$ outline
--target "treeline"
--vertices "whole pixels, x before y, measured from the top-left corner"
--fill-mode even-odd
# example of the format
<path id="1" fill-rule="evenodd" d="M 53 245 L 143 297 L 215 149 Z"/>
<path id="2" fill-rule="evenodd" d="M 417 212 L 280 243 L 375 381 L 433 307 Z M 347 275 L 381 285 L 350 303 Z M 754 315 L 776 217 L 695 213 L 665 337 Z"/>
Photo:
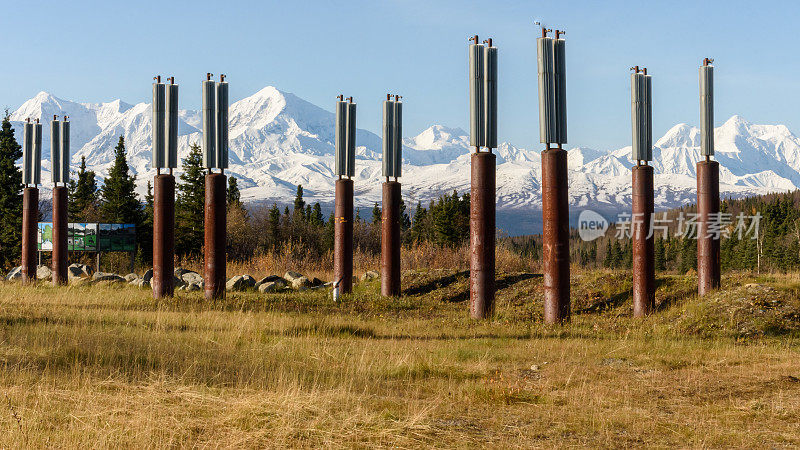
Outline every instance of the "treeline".
<path id="1" fill-rule="evenodd" d="M 800 190 L 794 192 L 771 194 L 740 199 L 725 199 L 721 201 L 721 260 L 722 270 L 737 269 L 759 271 L 790 271 L 800 269 Z M 697 241 L 692 233 L 683 234 L 691 227 L 690 219 L 697 211 L 695 204 L 655 214 L 664 228 L 655 230 L 654 252 L 656 270 L 685 273 L 697 268 Z M 618 224 L 611 224 L 605 236 L 588 242 L 581 239 L 577 229 L 572 229 L 570 233 L 571 261 L 583 267 L 594 268 L 632 268 L 632 242 L 628 235 L 621 239 L 617 237 Z M 542 241 L 540 235 L 509 238 L 509 244 L 513 249 L 531 259 L 540 260 L 542 256 Z"/>
<path id="2" fill-rule="evenodd" d="M 735 200 L 727 198 L 721 202 L 721 210 L 729 221 L 722 228 L 721 254 L 723 269 L 747 269 L 759 271 L 786 271 L 800 269 L 800 190 L 790 193 L 764 195 Z M 228 256 L 230 260 L 246 261 L 260 254 L 293 249 L 299 258 L 305 255 L 318 257 L 333 250 L 334 222 L 333 211 L 326 218 L 320 203 L 309 204 L 304 199 L 302 186 L 298 186 L 294 201 L 291 205 L 264 204 L 242 205 L 236 177 L 229 177 L 227 192 L 228 218 Z M 73 174 L 68 185 L 69 199 L 69 221 L 76 222 L 134 223 L 137 227 L 137 263 L 145 267 L 152 262 L 153 198 L 152 185 L 148 182 L 146 195 L 141 199 L 135 192 L 136 176 L 129 173 L 124 139 L 120 137 L 114 152 L 114 162 L 102 186 L 98 185 L 95 173 L 87 168 L 83 157 L 78 174 Z M 469 241 L 470 196 L 452 192 L 424 205 L 420 201 L 410 210 L 401 202 L 401 229 L 403 246 L 430 243 L 443 247 L 458 248 Z M 0 266 L 6 269 L 18 263 L 20 252 L 22 197 L 21 192 L 21 171 L 14 164 L 22 155 L 6 110 L 0 129 L 0 224 Z M 201 150 L 197 145 L 192 145 L 188 156 L 182 160 L 176 195 L 176 257 L 202 259 L 205 184 Z M 684 272 L 696 269 L 696 238 L 682 235 L 681 228 L 696 211 L 694 204 L 655 215 L 665 227 L 655 232 L 655 262 L 657 270 Z M 583 267 L 630 268 L 632 263 L 632 249 L 630 236 L 616 237 L 620 224 L 612 224 L 604 237 L 591 241 L 582 241 L 576 228 L 570 231 L 571 261 Z M 381 206 L 377 203 L 370 209 L 355 209 L 354 244 L 358 251 L 370 254 L 380 253 Z M 501 238 L 499 243 L 532 261 L 542 261 L 541 235 Z M 749 218 L 743 227 L 738 218 L 741 214 Z M 758 227 L 751 227 L 753 217 L 758 217 Z"/>
<path id="3" fill-rule="evenodd" d="M 234 260 L 245 261 L 261 253 L 282 251 L 287 248 L 301 249 L 302 253 L 315 258 L 333 250 L 335 217 L 332 210 L 326 219 L 319 203 L 311 205 L 304 200 L 302 186 L 298 186 L 292 208 L 285 206 L 282 211 L 277 204 L 252 206 L 247 209 L 229 210 L 228 225 L 229 241 L 228 258 Z M 458 247 L 469 239 L 469 195 L 459 196 L 456 192 L 429 203 L 425 208 L 419 201 L 411 215 L 402 200 L 400 205 L 401 229 L 401 241 L 406 246 L 428 241 L 443 246 Z M 354 245 L 357 251 L 369 254 L 379 254 L 381 246 L 381 206 L 377 203 L 367 212 L 357 207 L 354 214 Z"/>

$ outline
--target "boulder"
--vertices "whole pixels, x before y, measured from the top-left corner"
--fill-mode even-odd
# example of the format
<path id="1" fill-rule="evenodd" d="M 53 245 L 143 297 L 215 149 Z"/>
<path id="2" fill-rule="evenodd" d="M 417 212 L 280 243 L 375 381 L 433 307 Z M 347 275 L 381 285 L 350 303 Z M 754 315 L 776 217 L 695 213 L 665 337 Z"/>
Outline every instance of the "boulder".
<path id="1" fill-rule="evenodd" d="M 85 265 L 76 263 L 71 265 L 67 268 L 67 273 L 68 279 L 71 283 L 73 280 L 77 280 L 85 278 L 90 278 L 92 274 L 91 268 Z"/>
<path id="2" fill-rule="evenodd" d="M 307 277 L 299 273 L 291 271 L 287 271 L 284 275 L 284 279 L 286 279 L 293 289 L 299 289 L 302 287 L 308 287 L 311 283 Z"/>
<path id="3" fill-rule="evenodd" d="M 199 291 L 203 289 L 201 285 L 200 284 L 190 283 L 186 285 L 184 289 L 186 291 Z"/>
<path id="4" fill-rule="evenodd" d="M 367 271 L 362 275 L 361 280 L 362 281 L 370 281 L 378 279 L 380 277 L 377 271 Z"/>
<path id="5" fill-rule="evenodd" d="M 117 274 L 100 272 L 93 273 L 91 280 L 94 282 L 119 283 L 127 282 L 124 278 Z"/>
<path id="6" fill-rule="evenodd" d="M 125 280 L 129 283 L 138 279 L 140 279 L 139 278 L 138 274 L 134 273 L 130 273 L 124 276 Z"/>
<path id="7" fill-rule="evenodd" d="M 41 265 L 37 267 L 37 269 L 36 276 L 38 280 L 50 280 L 52 276 L 52 272 L 50 268 L 46 266 L 42 265 Z"/>
<path id="8" fill-rule="evenodd" d="M 255 287 L 256 281 L 252 276 L 248 275 L 243 275 L 243 283 L 244 281 L 246 287 L 251 288 Z"/>
<path id="9" fill-rule="evenodd" d="M 230 290 L 239 291 L 254 287 L 256 282 L 254 278 L 248 275 L 239 275 L 233 277 L 226 282 L 226 290 Z"/>
<path id="10" fill-rule="evenodd" d="M 281 277 L 274 275 L 269 276 L 265 277 L 260 280 L 256 283 L 254 287 L 258 290 L 262 284 L 273 282 L 281 284 L 283 288 L 288 285 L 287 281 Z"/>
<path id="11" fill-rule="evenodd" d="M 150 282 L 153 276 L 153 270 L 151 269 L 149 269 L 143 274 L 142 279 L 143 281 Z"/>
<path id="12" fill-rule="evenodd" d="M 324 282 L 318 278 L 316 277 L 315 277 L 311 279 L 311 286 L 316 287 L 323 286 L 324 284 Z"/>
<path id="13" fill-rule="evenodd" d="M 188 284 L 196 284 L 198 285 L 203 282 L 203 277 L 197 273 L 192 271 L 185 271 L 179 276 L 183 281 Z"/>
<path id="14" fill-rule="evenodd" d="M 20 266 L 13 268 L 8 274 L 6 278 L 6 279 L 10 281 L 13 280 L 18 280 L 22 278 L 22 270 L 21 266 Z"/>
<path id="15" fill-rule="evenodd" d="M 286 288 L 286 284 L 285 281 L 268 281 L 259 285 L 258 290 L 261 293 L 266 293 L 277 292 L 282 290 Z"/>
<path id="16" fill-rule="evenodd" d="M 182 278 L 175 276 L 173 276 L 173 281 L 175 289 L 176 288 L 180 288 L 185 287 L 188 283 L 185 282 Z"/>

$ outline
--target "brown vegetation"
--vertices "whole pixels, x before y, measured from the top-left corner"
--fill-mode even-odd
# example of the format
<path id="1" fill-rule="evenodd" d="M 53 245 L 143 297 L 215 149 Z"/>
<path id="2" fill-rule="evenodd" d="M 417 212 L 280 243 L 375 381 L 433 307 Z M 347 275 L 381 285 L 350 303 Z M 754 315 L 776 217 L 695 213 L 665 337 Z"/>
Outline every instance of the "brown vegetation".
<path id="1" fill-rule="evenodd" d="M 109 286 L 55 288 L 4 283 L 0 293 L 0 447 L 405 447 L 625 447 L 776 447 L 800 445 L 800 360 L 796 357 L 800 332 L 800 277 L 794 275 L 755 276 L 730 272 L 723 277 L 724 289 L 700 300 L 694 295 L 696 279 L 691 275 L 658 278 L 658 313 L 644 321 L 630 318 L 629 273 L 614 271 L 575 271 L 572 324 L 554 328 L 541 325 L 541 275 L 500 270 L 496 319 L 480 323 L 467 319 L 468 276 L 462 266 L 406 272 L 403 297 L 381 299 L 377 281 L 358 283 L 355 293 L 336 305 L 324 290 L 281 294 L 231 293 L 225 301 L 209 305 L 199 293 L 182 293 L 174 299 L 155 302 L 146 290 Z M 456 252 L 434 264 L 466 264 L 465 255 Z M 431 264 L 422 253 L 407 256 L 405 264 Z M 292 260 L 264 260 L 269 273 Z"/>

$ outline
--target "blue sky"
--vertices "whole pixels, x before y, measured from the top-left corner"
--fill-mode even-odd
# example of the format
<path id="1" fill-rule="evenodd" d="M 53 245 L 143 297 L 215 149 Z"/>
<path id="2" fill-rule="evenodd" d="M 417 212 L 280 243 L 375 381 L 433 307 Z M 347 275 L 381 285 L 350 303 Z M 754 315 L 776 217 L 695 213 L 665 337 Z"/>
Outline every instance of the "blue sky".
<path id="1" fill-rule="evenodd" d="M 62 98 L 96 103 L 120 98 L 130 103 L 147 101 L 153 74 L 174 75 L 181 86 L 181 108 L 196 109 L 200 102 L 200 83 L 206 72 L 227 73 L 233 102 L 270 84 L 331 110 L 336 94 L 353 95 L 359 104 L 359 127 L 378 132 L 381 100 L 387 91 L 405 95 L 404 132 L 409 137 L 436 123 L 467 128 L 467 38 L 474 34 L 493 38 L 499 49 L 499 138 L 523 147 L 536 148 L 538 144 L 534 18 L 567 31 L 569 147 L 578 145 L 611 150 L 630 143 L 629 66 L 647 66 L 653 77 L 654 136 L 658 138 L 676 122 L 699 123 L 697 69 L 704 56 L 715 58 L 717 126 L 736 113 L 755 123 L 782 123 L 799 132 L 800 60 L 797 56 L 800 2 L 678 1 L 439 1 L 435 0 L 311 1 L 75 1 L 15 2 L 4 5 L 0 19 L 1 46 L 0 105 L 15 108 L 42 89 Z"/>

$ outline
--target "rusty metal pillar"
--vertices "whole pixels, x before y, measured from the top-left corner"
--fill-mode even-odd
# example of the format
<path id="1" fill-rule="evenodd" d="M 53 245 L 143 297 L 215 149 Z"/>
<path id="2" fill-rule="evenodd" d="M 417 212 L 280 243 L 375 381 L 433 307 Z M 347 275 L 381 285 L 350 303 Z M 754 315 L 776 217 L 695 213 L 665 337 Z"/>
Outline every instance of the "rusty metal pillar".
<path id="1" fill-rule="evenodd" d="M 549 148 L 541 153 L 542 164 L 543 244 L 544 292 L 544 321 L 551 324 L 569 321 L 570 317 L 569 226 L 567 151 L 560 148 Z"/>
<path id="2" fill-rule="evenodd" d="M 54 286 L 65 285 L 67 281 L 68 255 L 67 238 L 68 231 L 67 204 L 67 188 L 64 186 L 55 186 L 52 191 L 53 223 L 52 240 L 53 244 L 52 257 L 52 282 Z"/>
<path id="3" fill-rule="evenodd" d="M 22 275 L 22 281 L 26 283 L 35 282 L 37 273 L 37 239 L 38 217 L 38 208 L 39 190 L 35 187 L 25 187 L 23 193 L 22 241 L 21 271 Z"/>
<path id="4" fill-rule="evenodd" d="M 710 214 L 718 214 L 720 209 L 719 186 L 719 162 L 708 159 L 696 163 L 698 215 L 697 256 L 698 290 L 699 295 L 703 295 L 712 290 L 720 287 L 720 245 L 719 236 L 708 236 L 709 220 L 716 220 Z"/>
<path id="5" fill-rule="evenodd" d="M 226 194 L 226 183 L 227 177 L 221 173 L 208 173 L 205 177 L 205 204 L 204 227 L 204 253 L 205 257 L 204 284 L 205 299 L 210 300 L 221 299 L 225 297 L 226 272 L 226 219 L 227 215 Z"/>
<path id="6" fill-rule="evenodd" d="M 479 319 L 491 317 L 494 311 L 495 289 L 495 218 L 496 196 L 496 157 L 493 153 L 476 151 L 471 154 L 470 230 L 470 313 L 472 318 Z"/>
<path id="7" fill-rule="evenodd" d="M 334 214 L 335 218 L 334 231 L 334 282 L 338 284 L 340 294 L 352 293 L 353 268 L 353 183 L 351 179 L 344 178 L 335 181 L 335 209 Z"/>
<path id="8" fill-rule="evenodd" d="M 153 262 L 153 277 L 151 281 L 154 298 L 170 297 L 174 295 L 174 233 L 175 219 L 174 215 L 175 197 L 175 179 L 173 175 L 160 174 L 155 177 L 154 196 Z"/>
<path id="9" fill-rule="evenodd" d="M 654 236 L 650 235 L 652 217 L 654 210 L 654 185 L 653 181 L 654 171 L 652 165 L 635 165 L 632 170 L 632 206 L 633 218 L 632 222 L 633 304 L 633 317 L 643 317 L 650 314 L 653 310 L 655 305 L 655 274 L 654 251 Z"/>
<path id="10" fill-rule="evenodd" d="M 382 205 L 381 238 L 381 295 L 389 297 L 395 297 L 400 295 L 401 289 L 401 273 L 400 266 L 401 262 L 400 217 L 401 185 L 398 181 L 386 181 L 382 186 Z"/>

